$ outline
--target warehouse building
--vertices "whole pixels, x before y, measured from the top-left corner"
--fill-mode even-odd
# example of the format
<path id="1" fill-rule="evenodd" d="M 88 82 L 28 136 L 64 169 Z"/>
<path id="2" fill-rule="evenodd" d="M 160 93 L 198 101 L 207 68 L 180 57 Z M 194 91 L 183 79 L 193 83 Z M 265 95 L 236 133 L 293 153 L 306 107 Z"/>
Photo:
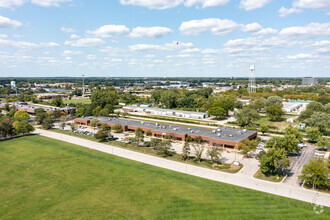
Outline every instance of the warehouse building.
<path id="1" fill-rule="evenodd" d="M 185 111 L 169 109 L 152 108 L 145 105 L 133 105 L 131 106 L 127 106 L 123 107 L 123 111 L 130 112 L 143 112 L 151 114 L 160 115 L 176 116 L 180 117 L 189 118 L 198 118 L 200 119 L 209 117 L 207 113 L 201 112 L 189 111 Z"/>
<path id="2" fill-rule="evenodd" d="M 185 141 L 188 136 L 192 138 L 200 137 L 203 143 L 206 143 L 215 146 L 230 148 L 237 148 L 239 142 L 240 142 L 247 138 L 250 139 L 255 139 L 257 136 L 257 132 L 252 130 L 240 129 L 224 128 L 226 127 L 217 128 L 213 130 L 200 128 L 196 128 L 176 125 L 171 125 L 149 122 L 133 120 L 115 118 L 105 117 L 91 117 L 75 118 L 74 122 L 81 125 L 89 125 L 92 120 L 95 119 L 99 120 L 99 124 L 107 124 L 110 128 L 118 124 L 119 124 L 124 131 L 136 131 L 139 127 L 145 134 L 148 130 L 151 132 L 153 137 L 163 138 L 166 136 L 170 136 L 174 140 Z"/>

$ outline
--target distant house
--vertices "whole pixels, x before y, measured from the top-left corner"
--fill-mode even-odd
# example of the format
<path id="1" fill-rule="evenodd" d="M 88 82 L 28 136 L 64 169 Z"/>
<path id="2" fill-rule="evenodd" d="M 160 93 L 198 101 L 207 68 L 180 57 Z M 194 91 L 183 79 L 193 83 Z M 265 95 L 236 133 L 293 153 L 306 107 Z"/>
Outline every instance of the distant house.
<path id="1" fill-rule="evenodd" d="M 295 121 L 295 119 L 293 118 L 288 118 L 287 121 L 289 123 L 294 123 Z"/>
<path id="2" fill-rule="evenodd" d="M 296 128 L 300 130 L 304 130 L 306 126 L 306 124 L 304 123 L 299 123 Z"/>

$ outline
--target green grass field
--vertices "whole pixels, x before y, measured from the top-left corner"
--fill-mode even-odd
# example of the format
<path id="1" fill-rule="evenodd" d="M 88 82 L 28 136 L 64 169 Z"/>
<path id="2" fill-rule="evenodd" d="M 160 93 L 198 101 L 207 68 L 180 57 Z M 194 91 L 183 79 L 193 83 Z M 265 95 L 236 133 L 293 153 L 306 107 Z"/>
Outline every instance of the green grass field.
<path id="1" fill-rule="evenodd" d="M 147 165 L 67 143 L 39 136 L 28 136 L 0 142 L 0 219 L 172 219 L 176 218 L 195 219 L 327 219 L 330 213 L 327 207 L 322 215 L 314 214 L 311 204 L 243 188 L 208 180 L 187 175 Z"/>
<path id="2" fill-rule="evenodd" d="M 84 98 L 82 99 L 77 99 L 65 100 L 63 101 L 65 105 L 66 104 L 72 104 L 70 103 L 77 104 L 90 104 L 91 102 L 92 101 L 88 98 Z"/>

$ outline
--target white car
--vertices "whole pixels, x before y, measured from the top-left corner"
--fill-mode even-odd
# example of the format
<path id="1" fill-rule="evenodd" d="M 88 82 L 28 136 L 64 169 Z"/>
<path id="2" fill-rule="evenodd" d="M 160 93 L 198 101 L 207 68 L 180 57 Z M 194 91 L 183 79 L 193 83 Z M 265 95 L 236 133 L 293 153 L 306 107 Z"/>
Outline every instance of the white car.
<path id="1" fill-rule="evenodd" d="M 305 147 L 307 147 L 305 146 L 307 145 L 302 142 L 298 144 L 298 147 L 301 149 Z"/>

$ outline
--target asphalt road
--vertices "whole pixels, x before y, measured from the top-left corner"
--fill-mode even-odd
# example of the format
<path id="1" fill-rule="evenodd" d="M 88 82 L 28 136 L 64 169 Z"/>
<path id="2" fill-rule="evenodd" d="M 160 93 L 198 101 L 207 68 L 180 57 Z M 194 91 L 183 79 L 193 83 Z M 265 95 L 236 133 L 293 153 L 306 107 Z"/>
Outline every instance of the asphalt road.
<path id="1" fill-rule="evenodd" d="M 302 184 L 298 177 L 300 175 L 304 165 L 308 163 L 310 159 L 314 157 L 316 147 L 314 145 L 307 143 L 305 148 L 302 149 L 300 155 L 296 156 L 292 156 L 290 162 L 290 166 L 288 170 L 287 171 L 287 176 L 285 180 L 282 182 L 285 184 L 293 185 L 297 186 L 301 186 Z"/>

